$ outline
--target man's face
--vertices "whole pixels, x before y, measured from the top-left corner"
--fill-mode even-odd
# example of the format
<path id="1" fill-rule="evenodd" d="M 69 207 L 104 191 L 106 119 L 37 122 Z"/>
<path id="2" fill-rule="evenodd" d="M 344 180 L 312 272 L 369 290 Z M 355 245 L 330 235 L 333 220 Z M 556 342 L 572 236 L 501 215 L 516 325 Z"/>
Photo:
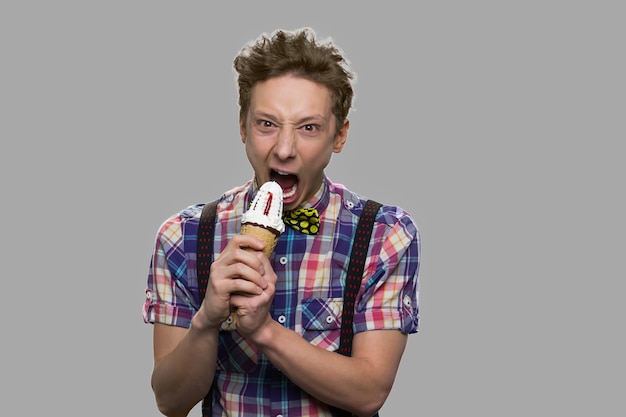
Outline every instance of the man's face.
<path id="1" fill-rule="evenodd" d="M 245 124 L 240 120 L 240 131 L 242 141 L 245 145 L 247 156 L 253 168 L 259 185 L 271 180 L 278 182 L 283 189 L 285 210 L 290 210 L 297 207 L 317 192 L 323 181 L 323 171 L 330 161 L 333 152 L 340 153 L 346 141 L 349 124 L 347 120 L 336 135 L 336 119 L 332 112 L 332 104 L 330 92 L 325 86 L 291 75 L 287 75 L 267 80 L 256 85 L 253 90 Z"/>

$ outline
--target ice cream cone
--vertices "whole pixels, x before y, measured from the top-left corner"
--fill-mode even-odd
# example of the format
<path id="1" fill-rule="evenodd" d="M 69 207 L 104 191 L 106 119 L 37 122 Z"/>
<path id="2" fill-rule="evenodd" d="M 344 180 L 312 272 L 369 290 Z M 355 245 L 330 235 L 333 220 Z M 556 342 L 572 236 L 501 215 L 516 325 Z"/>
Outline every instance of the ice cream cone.
<path id="1" fill-rule="evenodd" d="M 283 211 L 283 194 L 280 185 L 273 181 L 270 181 L 265 183 L 258 189 L 250 207 L 242 216 L 240 233 L 243 235 L 252 235 L 262 240 L 265 244 L 263 251 L 264 255 L 269 259 L 285 227 L 282 217 Z M 237 312 L 233 311 L 231 315 L 233 319 L 233 323 L 236 327 L 237 321 Z"/>
<path id="2" fill-rule="evenodd" d="M 279 239 L 280 235 L 281 234 L 277 234 L 271 230 L 254 224 L 243 224 L 241 227 L 241 234 L 246 235 L 252 235 L 258 238 L 264 242 L 265 246 L 263 250 L 264 253 L 269 259 Z"/>
<path id="3" fill-rule="evenodd" d="M 258 190 L 251 205 L 247 212 L 243 214 L 241 225 L 241 234 L 256 236 L 265 243 L 264 253 L 269 258 L 275 247 L 280 236 L 284 231 L 285 226 L 282 219 L 283 209 L 283 194 L 280 185 L 273 181 L 265 182 Z"/>

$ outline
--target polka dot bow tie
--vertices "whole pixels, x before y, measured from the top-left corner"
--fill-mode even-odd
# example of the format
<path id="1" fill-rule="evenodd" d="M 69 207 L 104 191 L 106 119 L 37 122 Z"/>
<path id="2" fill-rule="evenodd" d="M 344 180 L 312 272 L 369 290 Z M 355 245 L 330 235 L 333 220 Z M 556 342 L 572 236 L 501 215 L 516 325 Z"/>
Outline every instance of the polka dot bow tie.
<path id="1" fill-rule="evenodd" d="M 302 233 L 314 235 L 318 233 L 320 221 L 317 209 L 313 208 L 297 208 L 290 211 L 285 211 L 283 215 L 283 219 L 286 225 L 287 225 Z"/>

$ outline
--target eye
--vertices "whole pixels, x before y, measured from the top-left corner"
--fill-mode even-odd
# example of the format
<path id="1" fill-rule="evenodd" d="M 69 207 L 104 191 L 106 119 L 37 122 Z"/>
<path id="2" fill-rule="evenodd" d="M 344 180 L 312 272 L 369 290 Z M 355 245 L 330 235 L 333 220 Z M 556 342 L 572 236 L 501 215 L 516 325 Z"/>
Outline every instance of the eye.
<path id="1" fill-rule="evenodd" d="M 302 127 L 303 129 L 304 130 L 308 132 L 315 132 L 319 130 L 319 126 L 314 124 L 307 124 Z"/>
<path id="2" fill-rule="evenodd" d="M 267 120 L 258 120 L 257 123 L 260 127 L 270 128 L 270 127 L 274 126 L 273 123 Z"/>
<path id="3" fill-rule="evenodd" d="M 257 131 L 263 134 L 270 134 L 276 130 L 276 125 L 272 122 L 268 120 L 264 119 L 259 119 L 255 121 L 255 127 Z"/>

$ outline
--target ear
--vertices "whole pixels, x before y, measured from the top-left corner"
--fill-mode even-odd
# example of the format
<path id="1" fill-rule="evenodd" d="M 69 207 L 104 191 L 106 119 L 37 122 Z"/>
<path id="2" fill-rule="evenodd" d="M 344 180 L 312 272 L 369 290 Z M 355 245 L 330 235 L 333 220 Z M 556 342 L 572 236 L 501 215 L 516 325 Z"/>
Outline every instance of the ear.
<path id="1" fill-rule="evenodd" d="M 242 143 L 244 143 L 245 145 L 246 139 L 246 130 L 245 123 L 242 116 L 240 114 L 239 119 L 240 135 Z"/>
<path id="2" fill-rule="evenodd" d="M 342 150 L 347 140 L 350 123 L 349 120 L 346 119 L 336 135 L 334 139 L 333 152 L 336 153 L 340 153 Z"/>

